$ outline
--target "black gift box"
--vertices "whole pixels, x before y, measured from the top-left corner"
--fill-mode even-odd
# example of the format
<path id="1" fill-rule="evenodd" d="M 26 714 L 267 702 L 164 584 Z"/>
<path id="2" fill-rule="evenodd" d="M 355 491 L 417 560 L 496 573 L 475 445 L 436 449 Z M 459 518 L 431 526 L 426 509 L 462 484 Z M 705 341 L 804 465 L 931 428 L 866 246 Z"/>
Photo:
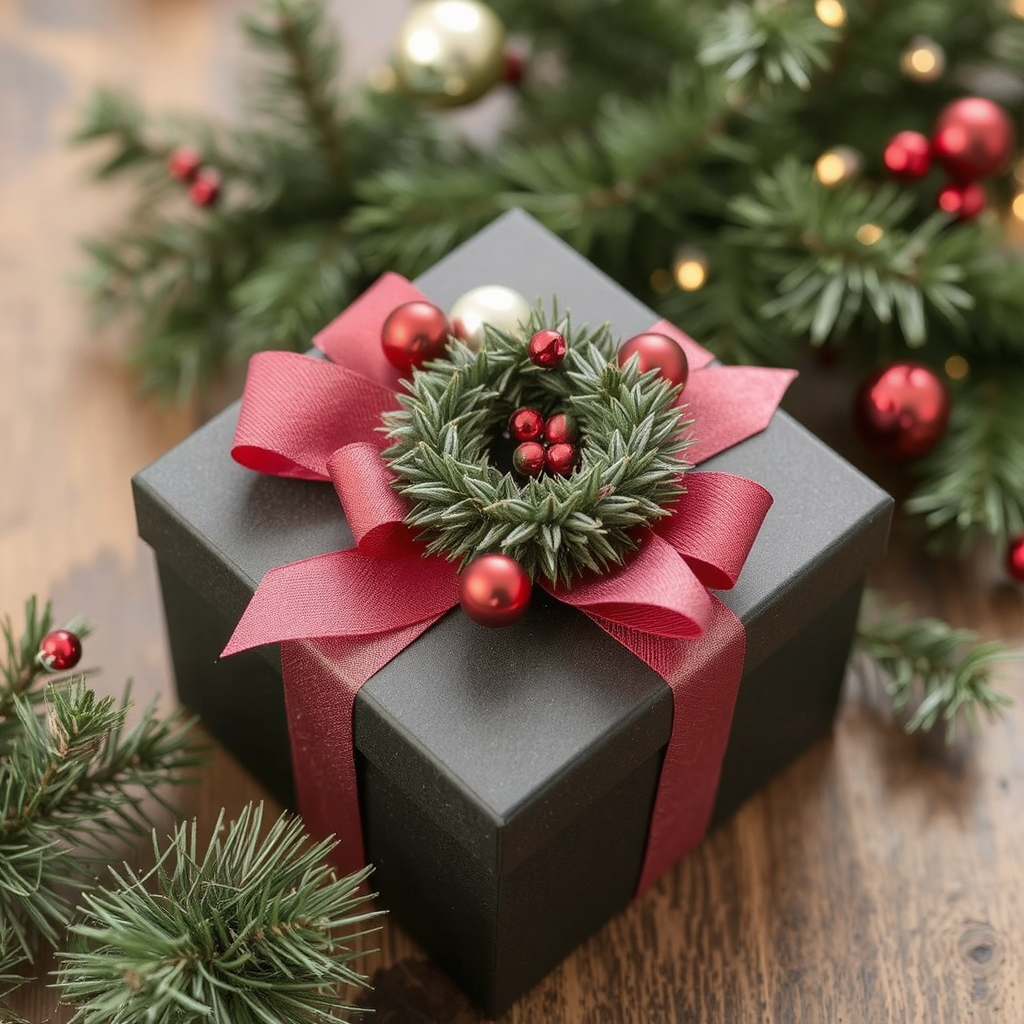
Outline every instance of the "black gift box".
<path id="1" fill-rule="evenodd" d="M 497 1015 L 633 897 L 640 870 L 648 820 L 673 712 L 670 691 L 662 679 L 580 613 L 537 592 L 528 616 L 514 627 L 487 631 L 455 609 L 362 686 L 355 706 L 355 743 L 368 858 L 378 867 L 375 882 L 393 915 L 491 1013 Z M 720 596 L 743 620 L 747 635 L 746 663 L 713 814 L 718 821 L 831 727 L 867 567 L 884 552 L 892 499 L 781 411 L 767 430 L 700 466 L 753 478 L 776 498 L 736 587 Z M 134 478 L 139 533 L 156 552 L 179 695 L 279 800 L 292 802 L 292 780 L 278 648 L 270 647 L 218 661 L 219 655 L 266 569 L 353 544 L 331 485 L 266 477 L 236 466 L 229 453 L 238 406 L 230 408 Z M 555 293 L 577 322 L 609 322 L 622 339 L 650 327 L 658 317 L 529 218 L 516 211 L 499 220 L 418 279 L 418 286 L 444 309 L 470 287 L 498 282 L 545 301 Z"/>

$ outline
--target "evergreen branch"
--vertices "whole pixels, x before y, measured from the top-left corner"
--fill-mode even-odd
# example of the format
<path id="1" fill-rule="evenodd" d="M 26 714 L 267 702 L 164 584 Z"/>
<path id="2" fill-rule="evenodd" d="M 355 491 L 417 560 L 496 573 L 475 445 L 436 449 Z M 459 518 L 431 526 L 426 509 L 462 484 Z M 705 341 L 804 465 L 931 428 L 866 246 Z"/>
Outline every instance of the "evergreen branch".
<path id="1" fill-rule="evenodd" d="M 945 622 L 934 618 L 907 620 L 905 609 L 882 606 L 874 597 L 859 622 L 856 640 L 858 652 L 866 657 L 858 664 L 861 671 L 881 678 L 896 710 L 910 712 L 904 727 L 907 732 L 933 729 L 940 721 L 944 723 L 947 744 L 955 741 L 958 721 L 962 718 L 971 731 L 977 730 L 980 713 L 991 719 L 999 717 L 1012 702 L 1009 697 L 994 687 L 992 677 L 998 665 L 1017 656 L 999 641 L 981 642 L 975 630 L 955 629 Z"/>
<path id="2" fill-rule="evenodd" d="M 68 919 L 68 904 L 60 889 L 71 879 L 84 876 L 85 867 L 73 854 L 78 846 L 106 852 L 114 841 L 148 824 L 141 797 L 200 762 L 180 713 L 160 722 L 150 707 L 137 725 L 125 732 L 127 698 L 119 705 L 111 698 L 96 698 L 82 676 L 46 688 L 46 717 L 37 716 L 32 704 L 20 696 L 14 706 L 21 732 L 0 768 L 0 915 L 11 925 L 26 955 L 31 954 L 34 932 L 53 944 Z"/>
<path id="3" fill-rule="evenodd" d="M 256 101 L 263 114 L 271 116 L 280 130 L 289 125 L 301 135 L 303 125 L 316 141 L 338 189 L 346 193 L 351 185 L 342 129 L 343 119 L 335 84 L 339 74 L 339 49 L 336 37 L 329 30 L 325 8 L 315 0 L 267 0 L 264 17 L 247 18 L 243 23 L 249 38 L 257 48 L 276 60 L 276 64 L 264 69 L 259 80 Z"/>
<path id="4" fill-rule="evenodd" d="M 770 174 L 755 179 L 756 192 L 734 198 L 729 209 L 742 228 L 732 239 L 756 252 L 758 269 L 773 282 L 777 297 L 762 312 L 767 318 L 780 318 L 794 334 L 808 333 L 815 345 L 851 329 L 855 322 L 864 331 L 871 324 L 898 324 L 909 346 L 920 346 L 926 343 L 929 311 L 949 323 L 962 324 L 962 311 L 971 307 L 974 300 L 962 285 L 966 275 L 965 264 L 976 243 L 960 232 L 943 232 L 947 219 L 936 214 L 911 230 L 903 226 L 915 201 L 911 195 L 891 184 L 874 191 L 857 184 L 828 189 L 794 159 L 786 159 Z"/>
<path id="5" fill-rule="evenodd" d="M 365 985 L 367 979 L 354 968 L 354 940 L 377 929 L 368 925 L 380 913 L 366 907 L 370 896 L 359 892 L 371 869 L 338 880 L 325 862 L 336 841 L 309 842 L 298 819 L 281 816 L 261 843 L 263 807 L 250 805 L 226 828 L 221 814 L 205 853 L 200 854 L 196 824 L 178 826 L 163 852 L 154 833 L 155 868 L 140 876 L 126 865 L 121 873 L 112 870 L 114 884 L 85 895 L 82 921 L 71 927 L 78 947 L 62 957 L 59 981 L 65 999 L 78 1005 L 74 1024 L 134 1024 L 141 1019 L 174 1022 L 202 1019 L 218 1024 L 269 1024 L 337 1021 L 342 1013 L 356 1009 L 345 1000 L 342 987 Z"/>
<path id="6" fill-rule="evenodd" d="M 129 170 L 136 170 L 142 165 L 164 164 L 170 151 L 170 147 L 155 146 L 146 138 L 144 114 L 134 98 L 118 90 L 100 87 L 93 92 L 86 106 L 81 124 L 71 139 L 76 144 L 94 143 L 100 141 L 113 143 L 114 153 L 94 171 L 98 180 L 105 180 Z"/>
<path id="7" fill-rule="evenodd" d="M 957 540 L 964 549 L 981 533 L 989 534 L 1000 547 L 1024 531 L 1024 376 L 1019 369 L 989 375 L 959 390 L 954 401 L 950 424 L 943 442 L 913 467 L 921 480 L 905 507 L 908 514 L 922 516 L 925 527 L 931 532 L 930 544 L 937 549 Z"/>

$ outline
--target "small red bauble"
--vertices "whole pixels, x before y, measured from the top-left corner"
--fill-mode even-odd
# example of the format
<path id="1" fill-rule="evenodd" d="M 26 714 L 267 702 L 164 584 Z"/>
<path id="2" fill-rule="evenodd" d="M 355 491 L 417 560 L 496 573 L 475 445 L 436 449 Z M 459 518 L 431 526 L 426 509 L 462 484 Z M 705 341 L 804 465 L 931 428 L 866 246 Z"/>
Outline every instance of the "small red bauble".
<path id="1" fill-rule="evenodd" d="M 976 182 L 958 183 L 954 182 L 947 185 L 939 193 L 936 201 L 939 209 L 954 216 L 958 221 L 965 221 L 973 219 L 983 211 L 987 204 L 987 195 L 983 186 Z"/>
<path id="2" fill-rule="evenodd" d="M 577 451 L 574 445 L 567 443 L 557 443 L 552 445 L 546 450 L 545 465 L 549 472 L 559 475 L 568 476 L 573 472 L 577 458 Z"/>
<path id="3" fill-rule="evenodd" d="M 509 625 L 521 618 L 528 608 L 532 591 L 532 585 L 527 573 L 513 558 L 500 554 L 488 554 L 475 558 L 461 574 L 460 587 L 460 604 L 468 616 L 479 624 L 490 627 L 499 627 Z"/>
<path id="4" fill-rule="evenodd" d="M 75 633 L 64 629 L 58 629 L 46 634 L 40 644 L 39 653 L 39 660 L 49 669 L 55 671 L 65 671 L 74 668 L 78 663 L 82 654 L 82 646 L 81 641 Z"/>
<path id="5" fill-rule="evenodd" d="M 578 436 L 578 427 L 575 417 L 566 413 L 554 413 L 546 422 L 543 429 L 544 439 L 548 444 L 574 443 Z"/>
<path id="6" fill-rule="evenodd" d="M 537 476 L 544 470 L 546 459 L 546 453 L 544 448 L 540 443 L 533 441 L 528 441 L 518 445 L 513 454 L 513 463 L 517 472 L 525 476 Z"/>
<path id="7" fill-rule="evenodd" d="M 684 387 L 688 378 L 689 368 L 686 353 L 676 341 L 664 334 L 653 332 L 646 332 L 632 337 L 623 344 L 618 353 L 619 364 L 624 366 L 634 354 L 639 356 L 639 368 L 642 373 L 656 369 L 673 385 Z"/>
<path id="8" fill-rule="evenodd" d="M 382 327 L 381 341 L 383 352 L 389 362 L 402 372 L 421 367 L 428 361 L 442 357 L 445 353 L 449 337 L 449 325 L 445 313 L 433 304 L 420 300 L 401 304 L 389 314 Z"/>
<path id="9" fill-rule="evenodd" d="M 168 159 L 167 168 L 170 175 L 177 180 L 192 182 L 196 176 L 201 166 L 201 156 L 194 148 L 187 146 L 181 146 L 173 150 Z"/>
<path id="10" fill-rule="evenodd" d="M 928 173 L 931 165 L 931 142 L 924 134 L 914 131 L 901 131 L 891 139 L 884 150 L 883 159 L 886 168 L 890 175 L 898 180 L 909 181 L 920 179 Z"/>
<path id="11" fill-rule="evenodd" d="M 518 441 L 536 441 L 540 439 L 544 431 L 545 423 L 543 416 L 538 410 L 528 407 L 521 407 L 512 413 L 509 420 L 509 429 L 511 437 Z"/>
<path id="12" fill-rule="evenodd" d="M 567 350 L 567 345 L 564 337 L 557 331 L 550 329 L 545 329 L 535 333 L 531 338 L 528 344 L 528 351 L 531 362 L 542 368 L 548 369 L 556 367 L 561 364 L 565 357 Z"/>
<path id="13" fill-rule="evenodd" d="M 1024 582 L 1024 535 L 1011 541 L 1007 549 L 1006 568 L 1010 575 L 1016 580 Z"/>
<path id="14" fill-rule="evenodd" d="M 221 176 L 214 168 L 204 167 L 197 172 L 188 190 L 190 200 L 199 207 L 209 207 L 215 204 L 219 198 L 221 187 Z"/>
<path id="15" fill-rule="evenodd" d="M 521 85 L 524 77 L 526 62 L 525 52 L 515 48 L 509 48 L 503 52 L 503 64 L 502 79 L 503 83 L 515 87 Z"/>
<path id="16" fill-rule="evenodd" d="M 945 436 L 950 412 L 950 397 L 945 385 L 939 376 L 927 366 L 907 361 L 901 361 L 878 369 L 870 374 L 860 386 L 854 405 L 854 425 L 862 440 L 875 452 L 890 459 L 903 460 L 917 458 L 929 452 Z"/>
<path id="17" fill-rule="evenodd" d="M 969 97 L 949 103 L 937 116 L 933 133 L 933 149 L 935 158 L 959 181 L 970 181 L 999 174 L 1008 164 L 1015 149 L 1015 129 L 1009 115 L 997 104 L 982 97 Z"/>

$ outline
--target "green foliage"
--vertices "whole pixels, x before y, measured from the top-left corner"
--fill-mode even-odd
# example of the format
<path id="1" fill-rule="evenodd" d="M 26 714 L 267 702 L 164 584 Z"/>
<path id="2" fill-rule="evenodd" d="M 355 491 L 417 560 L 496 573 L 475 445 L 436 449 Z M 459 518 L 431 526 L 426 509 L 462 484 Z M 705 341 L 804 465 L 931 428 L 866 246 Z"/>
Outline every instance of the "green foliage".
<path id="1" fill-rule="evenodd" d="M 89 244 L 88 285 L 103 313 L 131 316 L 138 336 L 136 355 L 145 385 L 185 400 L 229 365 L 264 347 L 305 348 L 316 329 L 383 269 L 417 274 L 508 208 L 522 207 L 726 359 L 791 364 L 805 345 L 842 345 L 864 366 L 907 352 L 938 369 L 956 352 L 995 377 L 1024 358 L 1024 257 L 1004 247 L 995 227 L 952 223 L 935 213 L 936 176 L 897 186 L 883 178 L 880 154 L 891 135 L 904 128 L 927 131 L 942 105 L 988 83 L 1019 83 L 1024 24 L 1003 0 L 906 1 L 844 0 L 845 24 L 826 27 L 809 0 L 674 3 L 670 0 L 489 0 L 512 32 L 529 37 L 533 53 L 515 112 L 496 146 L 471 145 L 440 116 L 405 95 L 341 88 L 339 35 L 317 0 L 265 0 L 245 25 L 256 59 L 245 90 L 251 106 L 238 130 L 148 117 L 129 99 L 101 91 L 86 111 L 79 141 L 109 147 L 99 176 L 130 175 L 139 185 L 139 206 L 125 229 Z M 972 523 L 1001 536 L 1021 515 L 1020 492 L 985 465 L 1010 446 L 994 425 L 962 461 L 929 462 L 925 494 L 955 493 L 965 473 L 988 479 L 985 515 L 928 508 L 927 524 Z M 165 156 L 180 142 L 192 143 L 227 179 L 223 200 L 215 211 L 189 209 L 164 169 Z M 650 282 L 686 246 L 704 254 L 710 271 L 702 290 L 653 293 Z M 913 36 L 926 34 L 945 50 L 948 70 L 931 84 L 914 81 L 902 72 L 899 57 Z M 837 144 L 860 150 L 861 179 L 827 188 L 813 176 L 815 158 Z M 990 184 L 992 205 L 1003 207 L 1015 188 L 1008 174 Z"/>
<path id="2" fill-rule="evenodd" d="M 943 726 L 947 742 L 952 743 L 956 738 L 958 723 L 963 720 L 969 729 L 976 730 L 982 713 L 990 718 L 998 717 L 1012 701 L 993 686 L 992 677 L 1000 663 L 1013 656 L 1001 642 L 980 642 L 977 632 L 966 629 L 955 629 L 943 621 L 932 618 L 908 619 L 903 608 L 885 607 L 876 596 L 869 601 L 858 627 L 857 648 L 870 659 L 860 665 L 863 670 L 881 679 L 897 710 L 909 713 L 904 727 L 908 733 Z"/>
<path id="3" fill-rule="evenodd" d="M 261 840 L 263 807 L 250 805 L 226 827 L 221 815 L 205 852 L 200 851 L 196 825 L 180 824 L 163 851 L 154 833 L 155 868 L 140 876 L 126 865 L 121 872 L 112 871 L 114 884 L 86 894 L 83 920 L 72 927 L 78 947 L 63 955 L 59 979 L 64 999 L 77 1005 L 74 1024 L 134 1024 L 143 1019 L 175 1024 L 201 1020 L 222 1024 L 269 1024 L 337 1021 L 350 1007 L 339 988 L 367 983 L 352 964 L 360 953 L 350 944 L 372 930 L 370 922 L 380 914 L 366 904 L 371 897 L 360 890 L 370 869 L 338 880 L 324 862 L 336 842 L 311 843 L 297 818 L 280 817 Z"/>
<path id="4" fill-rule="evenodd" d="M 595 331 L 575 327 L 554 310 L 550 318 L 538 309 L 521 334 L 511 335 L 488 326 L 485 344 L 476 352 L 453 339 L 446 359 L 434 361 L 415 374 L 406 394 L 398 396 L 403 409 L 384 415 L 391 444 L 384 454 L 412 508 L 405 521 L 428 541 L 427 550 L 461 562 L 496 549 L 516 559 L 530 575 L 566 584 L 585 571 L 601 572 L 619 563 L 637 546 L 637 529 L 652 525 L 681 492 L 680 474 L 687 466 L 679 457 L 687 444 L 680 408 L 674 404 L 679 393 L 654 370 L 641 375 L 634 360 L 619 368 L 614 356 L 618 346 L 606 324 Z M 487 442 L 516 408 L 534 406 L 547 416 L 556 411 L 572 411 L 586 436 L 579 467 L 569 478 L 548 475 L 520 485 L 510 473 L 501 473 L 491 461 Z M 558 370 L 538 367 L 530 361 L 524 338 L 549 326 L 561 331 L 569 348 Z"/>

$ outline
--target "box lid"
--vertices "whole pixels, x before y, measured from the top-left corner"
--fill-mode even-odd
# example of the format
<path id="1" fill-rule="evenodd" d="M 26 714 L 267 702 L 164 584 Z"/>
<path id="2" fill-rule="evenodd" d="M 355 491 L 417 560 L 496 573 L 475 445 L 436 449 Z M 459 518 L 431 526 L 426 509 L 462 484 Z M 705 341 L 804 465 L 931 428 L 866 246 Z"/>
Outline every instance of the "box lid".
<path id="1" fill-rule="evenodd" d="M 665 682 L 580 613 L 539 593 L 525 619 L 511 628 L 487 631 L 456 611 L 447 615 L 364 685 L 356 701 L 356 747 L 428 811 L 449 822 L 456 839 L 502 870 L 510 870 L 605 790 L 666 744 L 671 725 L 671 697 Z M 757 479 L 776 498 L 737 585 L 720 596 L 746 624 L 748 670 L 759 664 L 853 583 L 884 551 L 891 505 L 888 495 L 781 411 L 767 429 L 701 466 Z M 265 477 L 239 467 L 229 456 L 237 403 L 136 476 L 134 482 L 140 536 L 234 624 L 267 569 L 353 544 L 331 485 Z M 417 279 L 418 286 L 444 309 L 472 286 L 499 283 L 546 302 L 554 292 L 579 323 L 608 321 L 623 339 L 650 327 L 659 317 L 530 218 L 517 210 L 501 218 Z"/>

